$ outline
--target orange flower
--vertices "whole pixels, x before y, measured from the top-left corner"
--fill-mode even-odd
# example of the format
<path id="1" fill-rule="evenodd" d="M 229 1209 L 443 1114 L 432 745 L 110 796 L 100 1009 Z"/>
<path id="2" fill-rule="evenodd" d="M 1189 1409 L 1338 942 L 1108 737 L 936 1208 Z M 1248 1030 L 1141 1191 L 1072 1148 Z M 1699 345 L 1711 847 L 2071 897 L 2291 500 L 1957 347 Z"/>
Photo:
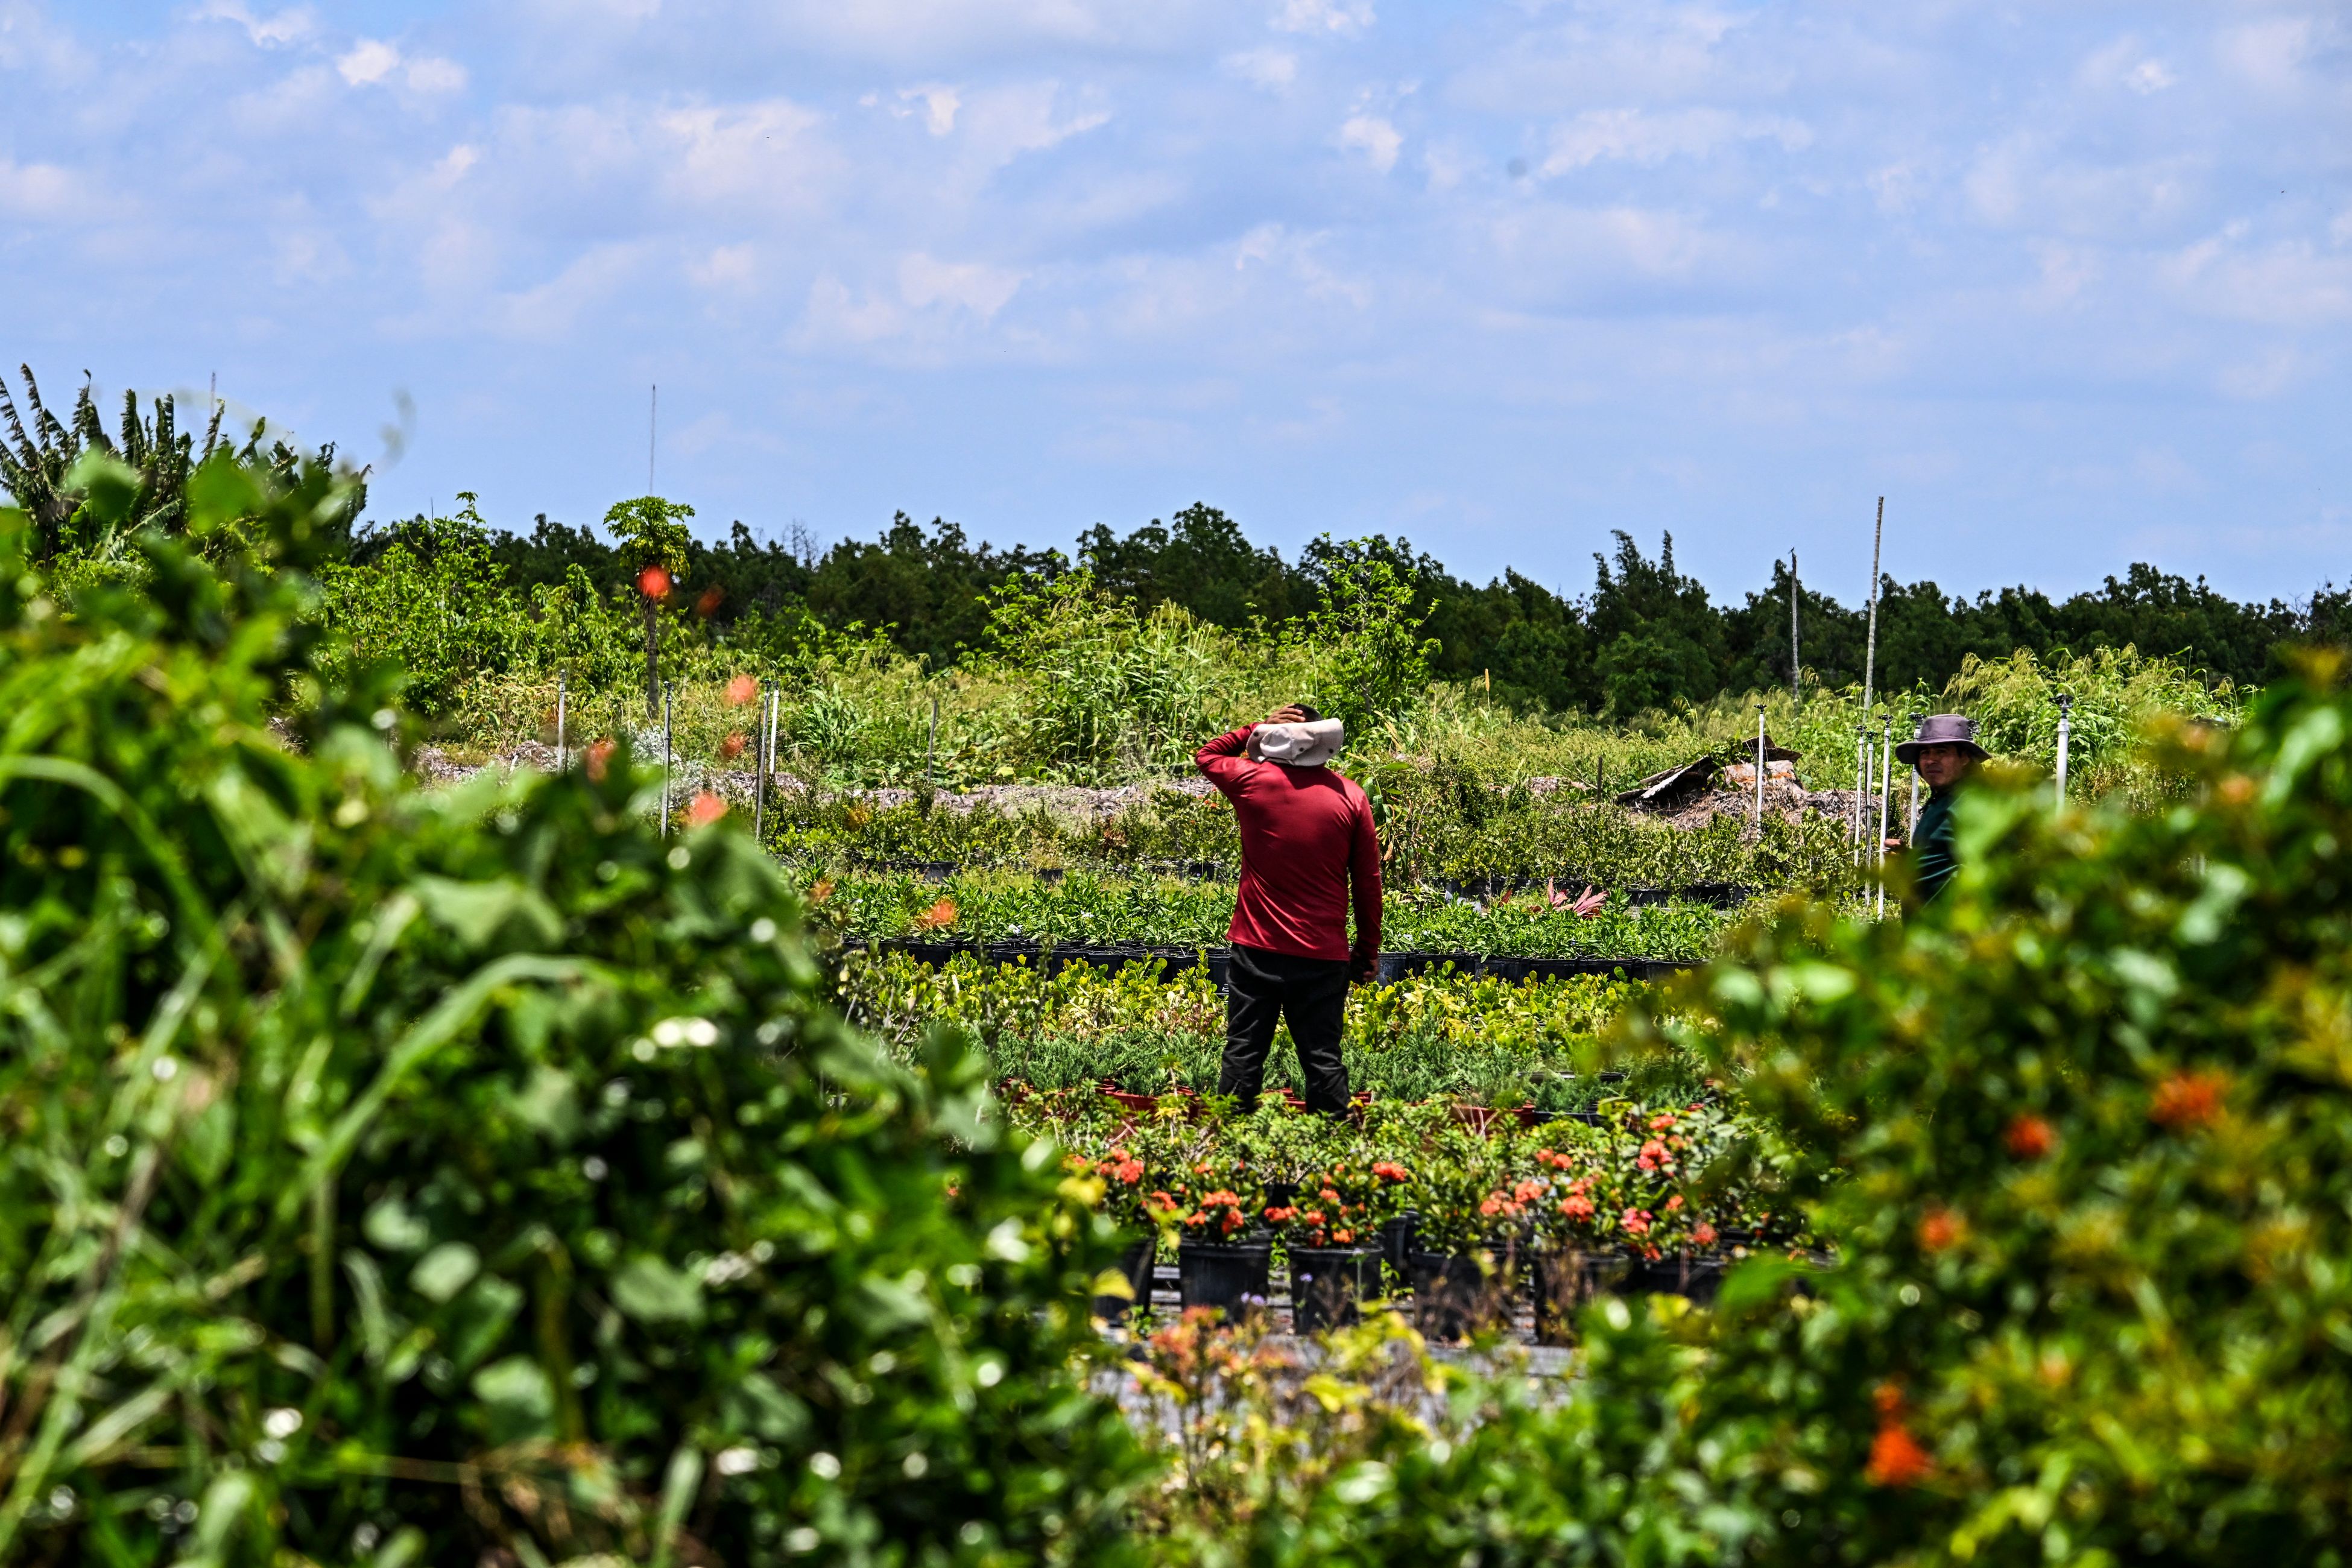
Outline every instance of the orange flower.
<path id="1" fill-rule="evenodd" d="M 725 698 L 730 704 L 740 707 L 751 702 L 758 694 L 758 682 L 750 674 L 739 673 L 731 678 L 725 688 Z"/>
<path id="2" fill-rule="evenodd" d="M 2149 1114 L 2158 1124 L 2179 1131 L 2209 1124 L 2220 1117 L 2228 1080 L 2218 1072 L 2176 1073 L 2157 1086 Z"/>
<path id="3" fill-rule="evenodd" d="M 1917 1238 L 1923 1249 L 1931 1253 L 1942 1252 L 1958 1244 L 1965 1237 L 1966 1226 L 1960 1217 L 1946 1208 L 1930 1209 L 1917 1226 Z"/>
<path id="4" fill-rule="evenodd" d="M 696 795 L 688 808 L 687 815 L 688 825 L 695 827 L 707 826 L 723 817 L 729 810 L 726 801 L 713 793 L 703 791 Z"/>
<path id="5" fill-rule="evenodd" d="M 1717 1238 L 1717 1231 L 1709 1222 L 1702 1221 L 1694 1227 L 1693 1239 L 1696 1244 L 1702 1247 L 1714 1245 Z"/>
<path id="6" fill-rule="evenodd" d="M 1389 1181 L 1403 1181 L 1411 1179 L 1409 1172 L 1401 1165 L 1391 1162 L 1379 1162 L 1372 1166 L 1373 1174 Z"/>
<path id="7" fill-rule="evenodd" d="M 586 771 L 592 782 L 602 783 L 605 778 L 610 759 L 616 748 L 616 742 L 609 738 L 598 739 L 586 748 L 584 758 Z"/>
<path id="8" fill-rule="evenodd" d="M 672 587 L 672 580 L 669 573 L 659 564 L 646 566 L 638 575 L 637 582 L 641 594 L 651 600 L 666 598 Z"/>
<path id="9" fill-rule="evenodd" d="M 715 615 L 722 604 L 724 595 L 721 588 L 714 584 L 704 591 L 697 600 L 696 608 L 698 615 L 706 619 Z"/>
<path id="10" fill-rule="evenodd" d="M 740 757 L 748 747 L 748 739 L 741 731 L 732 731 L 722 741 L 719 750 L 722 760 L 730 762 Z"/>
<path id="11" fill-rule="evenodd" d="M 1644 1211 L 1628 1209 L 1621 1217 L 1621 1226 L 1627 1235 L 1636 1237 L 1646 1235 L 1650 1228 L 1652 1216 Z"/>
<path id="12" fill-rule="evenodd" d="M 1572 1219 L 1589 1218 L 1594 1212 L 1594 1206 L 1590 1199 L 1580 1194 L 1572 1194 L 1563 1200 L 1559 1205 L 1559 1213 Z"/>
<path id="13" fill-rule="evenodd" d="M 1889 1419 L 1880 1426 L 1872 1446 L 1864 1478 L 1873 1485 L 1898 1488 L 1910 1487 L 1925 1478 L 1934 1468 L 1929 1456 L 1899 1421 Z"/>
<path id="14" fill-rule="evenodd" d="M 2006 1147 L 2012 1155 L 2021 1160 L 2033 1160 L 2047 1156 L 2057 1146 L 2056 1130 L 2044 1118 L 2029 1113 L 2021 1113 L 2011 1121 L 2005 1133 Z"/>
<path id="15" fill-rule="evenodd" d="M 913 923 L 918 929 L 927 931 L 941 929 L 954 924 L 958 917 L 957 908 L 951 900 L 943 897 L 928 910 L 914 917 Z"/>

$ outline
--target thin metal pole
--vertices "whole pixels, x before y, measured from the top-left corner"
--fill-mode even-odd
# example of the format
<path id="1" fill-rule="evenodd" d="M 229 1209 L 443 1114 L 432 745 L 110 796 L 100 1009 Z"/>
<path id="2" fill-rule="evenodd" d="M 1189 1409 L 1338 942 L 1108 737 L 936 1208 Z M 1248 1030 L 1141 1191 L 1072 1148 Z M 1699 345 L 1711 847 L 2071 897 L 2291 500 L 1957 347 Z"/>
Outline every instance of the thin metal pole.
<path id="1" fill-rule="evenodd" d="M 765 763 L 768 748 L 769 710 L 772 705 L 772 695 L 762 691 L 754 746 L 755 794 L 754 844 L 763 844 L 764 798 L 767 779 Z"/>
<path id="2" fill-rule="evenodd" d="M 1915 762 L 1910 771 L 1910 796 L 1905 835 L 1906 845 L 1915 837 L 1919 811 L 1919 795 L 1920 776 Z M 1926 715 L 1915 712 L 1912 716 L 1916 734 Z"/>
<path id="3" fill-rule="evenodd" d="M 1755 821 L 1759 835 L 1764 801 L 1764 780 L 1766 763 L 1766 727 L 1764 704 L 1757 703 L 1756 708 L 1758 715 L 1758 731 L 1756 754 Z"/>
<path id="4" fill-rule="evenodd" d="M 1874 534 L 1873 567 L 1870 586 L 1865 664 L 1864 718 L 1866 724 L 1874 702 L 1875 636 L 1880 594 L 1881 564 L 1881 546 L 1883 542 L 1884 496 L 1877 502 L 1877 520 Z"/>
<path id="5" fill-rule="evenodd" d="M 566 722 L 567 717 L 566 707 L 567 690 L 566 673 L 559 670 L 558 703 L 556 719 L 558 763 L 558 772 L 568 771 L 568 763 Z"/>
<path id="6" fill-rule="evenodd" d="M 1857 868 L 1863 864 L 1864 804 L 1869 789 L 1867 735 L 1866 722 L 1858 730 L 1856 782 L 1849 814 L 1850 840 L 1853 847 L 1854 863 Z"/>
<path id="7" fill-rule="evenodd" d="M 2056 805 L 2063 811 L 2066 801 L 2071 729 L 2071 694 L 2062 692 L 2059 697 L 2060 717 L 2057 731 L 2056 773 Z"/>
<path id="8" fill-rule="evenodd" d="M 1876 856 L 1881 873 L 1876 896 L 1876 914 L 1883 919 L 1885 911 L 1885 893 L 1884 865 L 1891 797 L 1890 764 L 1892 723 L 1890 718 L 1882 721 L 1882 746 L 1879 784 L 1880 796 Z"/>
<path id="9" fill-rule="evenodd" d="M 661 690 L 663 737 L 663 783 L 661 798 L 662 837 L 667 837 L 670 827 L 670 813 L 672 758 L 672 719 L 670 685 L 665 681 Z"/>
<path id="10" fill-rule="evenodd" d="M 929 729 L 927 748 L 927 780 L 932 787 L 936 787 L 936 745 L 940 714 L 940 697 L 935 690 L 931 695 Z"/>
<path id="11" fill-rule="evenodd" d="M 1790 589 L 1791 655 L 1791 689 L 1793 701 L 1801 702 L 1801 670 L 1800 636 L 1800 589 L 1797 552 L 1793 546 L 1790 557 Z"/>

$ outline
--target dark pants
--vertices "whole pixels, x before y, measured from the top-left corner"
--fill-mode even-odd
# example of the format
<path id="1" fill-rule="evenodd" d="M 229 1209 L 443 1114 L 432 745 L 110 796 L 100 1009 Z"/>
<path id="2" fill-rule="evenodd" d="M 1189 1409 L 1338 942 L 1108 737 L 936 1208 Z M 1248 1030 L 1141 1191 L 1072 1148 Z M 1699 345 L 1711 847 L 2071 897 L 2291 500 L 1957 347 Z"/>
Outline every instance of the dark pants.
<path id="1" fill-rule="evenodd" d="M 1313 959 L 1237 945 L 1232 948 L 1228 976 L 1226 1043 L 1219 1082 L 1219 1093 L 1237 1097 L 1244 1109 L 1255 1108 L 1262 1089 L 1265 1065 L 1278 1021 L 1286 1020 L 1297 1050 L 1308 1109 L 1338 1115 L 1349 1106 L 1349 1080 L 1340 1052 L 1349 965 L 1343 961 Z"/>

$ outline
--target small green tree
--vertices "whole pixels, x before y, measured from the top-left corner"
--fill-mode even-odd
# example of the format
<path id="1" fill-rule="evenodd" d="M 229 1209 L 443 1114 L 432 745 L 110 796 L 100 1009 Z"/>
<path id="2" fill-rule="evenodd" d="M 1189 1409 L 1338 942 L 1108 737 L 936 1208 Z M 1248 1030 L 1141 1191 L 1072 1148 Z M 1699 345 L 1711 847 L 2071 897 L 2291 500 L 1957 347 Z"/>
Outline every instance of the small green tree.
<path id="1" fill-rule="evenodd" d="M 1433 606 L 1418 606 L 1416 591 L 1391 562 L 1376 553 L 1365 540 L 1329 544 L 1327 539 L 1318 554 L 1320 606 L 1313 623 L 1323 670 L 1316 696 L 1326 715 L 1342 718 L 1353 726 L 1373 717 L 1397 714 L 1423 695 L 1430 678 L 1430 659 L 1440 645 L 1419 636 Z"/>
<path id="2" fill-rule="evenodd" d="M 686 565 L 692 537 L 683 520 L 695 515 L 693 507 L 650 495 L 615 503 L 605 514 L 604 524 L 617 538 L 625 564 L 636 579 L 644 603 L 648 717 L 658 715 L 659 691 L 658 615 L 660 604 Z"/>

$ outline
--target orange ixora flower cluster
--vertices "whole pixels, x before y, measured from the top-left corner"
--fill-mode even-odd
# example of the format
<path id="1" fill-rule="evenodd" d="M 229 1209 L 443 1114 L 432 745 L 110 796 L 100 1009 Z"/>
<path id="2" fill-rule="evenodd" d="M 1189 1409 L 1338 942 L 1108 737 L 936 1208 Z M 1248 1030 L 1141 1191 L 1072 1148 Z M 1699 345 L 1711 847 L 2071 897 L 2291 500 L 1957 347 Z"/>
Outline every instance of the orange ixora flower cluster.
<path id="1" fill-rule="evenodd" d="M 2049 1121 L 2040 1116 L 2030 1113 L 2021 1113 L 2011 1121 L 2004 1135 L 2004 1142 L 2011 1155 L 2021 1160 L 2037 1160 L 2046 1157 L 2055 1149 L 2058 1140 L 2056 1131 Z"/>
<path id="2" fill-rule="evenodd" d="M 1892 1383 L 1880 1384 L 1874 1392 L 1874 1402 L 1880 1419 L 1864 1474 L 1870 1484 L 1891 1488 L 1908 1488 L 1926 1479 L 1934 1468 L 1932 1458 L 1907 1428 L 1904 1419 L 1904 1400 L 1901 1389 Z"/>
<path id="3" fill-rule="evenodd" d="M 950 899 L 943 897 L 927 910 L 915 916 L 912 922 L 917 929 L 924 931 L 940 930 L 953 925 L 957 921 L 959 912 L 956 904 Z"/>
<path id="4" fill-rule="evenodd" d="M 2149 1115 L 2157 1123 L 2173 1131 L 2185 1131 L 2210 1124 L 2219 1119 L 2222 1110 L 2229 1081 L 2220 1072 L 2175 1072 L 2158 1085 L 2152 1098 Z"/>
<path id="5" fill-rule="evenodd" d="M 1187 1227 L 1200 1229 L 1214 1225 L 1221 1235 L 1230 1236 L 1243 1229 L 1247 1223 L 1241 1196 L 1231 1190 L 1219 1189 L 1202 1195 L 1194 1212 L 1185 1216 L 1182 1222 Z"/>

